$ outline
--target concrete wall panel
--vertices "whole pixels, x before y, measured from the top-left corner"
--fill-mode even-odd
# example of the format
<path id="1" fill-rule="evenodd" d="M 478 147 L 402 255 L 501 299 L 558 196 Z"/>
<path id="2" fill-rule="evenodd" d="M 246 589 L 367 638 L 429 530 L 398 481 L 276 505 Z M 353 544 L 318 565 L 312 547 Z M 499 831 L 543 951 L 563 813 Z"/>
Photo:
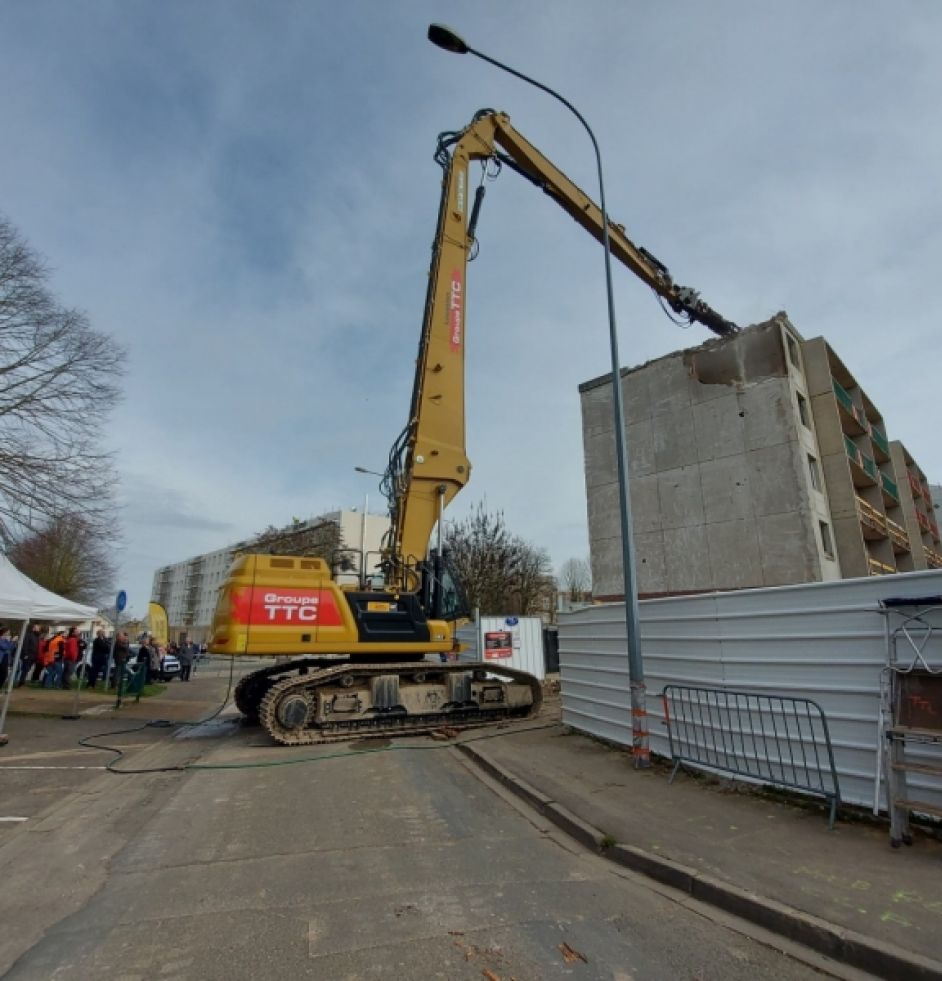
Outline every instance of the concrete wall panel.
<path id="1" fill-rule="evenodd" d="M 653 441 L 656 470 L 663 471 L 696 464 L 699 458 L 697 435 L 693 416 L 688 408 L 680 412 L 658 416 L 653 427 Z"/>
<path id="2" fill-rule="evenodd" d="M 745 457 L 740 455 L 702 463 L 700 467 L 700 475 L 704 515 L 707 523 L 726 520 L 753 518 L 752 497 L 749 481 L 749 470 Z"/>
<path id="3" fill-rule="evenodd" d="M 702 525 L 704 521 L 703 505 L 699 466 L 693 466 L 660 473 L 650 479 L 657 480 L 661 525 L 664 529 L 685 527 L 695 525 Z"/>
<path id="4" fill-rule="evenodd" d="M 743 453 L 745 449 L 744 428 L 738 394 L 734 389 L 728 392 L 725 396 L 693 406 L 693 414 L 698 450 L 698 455 L 701 462 Z"/>
<path id="5" fill-rule="evenodd" d="M 708 539 L 713 582 L 722 582 L 725 588 L 746 588 L 764 580 L 764 571 L 755 521 L 749 519 L 713 523 L 706 526 Z"/>

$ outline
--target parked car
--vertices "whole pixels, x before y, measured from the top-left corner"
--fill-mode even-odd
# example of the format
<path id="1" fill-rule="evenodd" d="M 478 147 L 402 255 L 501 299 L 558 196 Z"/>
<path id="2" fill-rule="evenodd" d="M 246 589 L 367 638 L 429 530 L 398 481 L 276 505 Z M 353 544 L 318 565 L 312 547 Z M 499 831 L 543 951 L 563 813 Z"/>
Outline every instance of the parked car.
<path id="1" fill-rule="evenodd" d="M 179 659 L 174 654 L 164 654 L 161 658 L 161 666 L 159 676 L 161 681 L 167 682 L 180 675 L 181 667 Z"/>

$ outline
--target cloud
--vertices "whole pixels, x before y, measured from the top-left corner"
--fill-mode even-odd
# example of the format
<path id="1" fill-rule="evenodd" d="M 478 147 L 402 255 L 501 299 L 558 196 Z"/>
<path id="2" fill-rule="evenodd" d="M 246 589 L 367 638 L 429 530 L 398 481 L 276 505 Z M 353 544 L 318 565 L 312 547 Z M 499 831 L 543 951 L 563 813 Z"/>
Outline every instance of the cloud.
<path id="1" fill-rule="evenodd" d="M 933 429 L 936 316 L 924 297 L 942 258 L 942 235 L 931 217 L 942 139 L 935 121 L 942 70 L 932 43 L 942 27 L 942 9 L 920 4 L 862 10 L 800 2 L 772 7 L 729 2 L 641 5 L 602 0 L 587 13 L 569 2 L 386 5 L 366 0 L 337 4 L 223 2 L 77 5 L 51 1 L 0 7 L 0 86 L 15 97 L 0 105 L 2 209 L 51 263 L 58 295 L 131 350 L 123 403 L 116 407 L 108 441 L 118 453 L 125 502 L 123 576 L 133 598 L 148 594 L 154 569 L 291 518 L 378 499 L 372 480 L 353 473 L 356 464 L 379 470 L 407 415 L 441 180 L 432 154 L 439 131 L 461 128 L 482 105 L 507 110 L 520 130 L 594 197 L 597 177 L 591 145 L 577 120 L 552 98 L 478 61 L 446 54 L 424 40 L 427 22 L 449 18 L 475 44 L 557 88 L 584 112 L 600 142 L 610 213 L 723 315 L 745 325 L 785 308 L 803 335 L 827 337 L 931 478 L 942 474 L 942 449 Z M 538 191 L 507 170 L 489 187 L 479 230 L 482 254 L 469 268 L 467 426 L 474 477 L 453 507 L 457 518 L 478 498 L 504 510 L 512 530 L 551 550 L 555 564 L 587 551 L 578 383 L 610 370 L 602 261 L 598 245 Z M 708 337 L 699 327 L 683 333 L 667 321 L 640 281 L 614 269 L 621 361 L 632 366 Z"/>

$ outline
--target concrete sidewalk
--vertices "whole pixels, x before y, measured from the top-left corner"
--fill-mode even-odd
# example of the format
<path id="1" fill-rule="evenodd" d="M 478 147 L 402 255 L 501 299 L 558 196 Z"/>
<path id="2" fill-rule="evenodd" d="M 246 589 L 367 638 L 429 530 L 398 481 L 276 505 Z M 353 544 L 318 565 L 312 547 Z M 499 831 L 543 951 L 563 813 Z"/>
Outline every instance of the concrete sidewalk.
<path id="1" fill-rule="evenodd" d="M 942 840 L 917 831 L 912 848 L 891 849 L 887 828 L 853 817 L 846 808 L 833 831 L 828 831 L 826 809 L 785 802 L 729 782 L 682 773 L 668 786 L 669 768 L 661 764 L 648 771 L 634 771 L 629 753 L 552 725 L 460 740 L 460 749 L 563 829 L 611 859 L 815 949 L 843 963 L 886 978 L 942 979 Z"/>

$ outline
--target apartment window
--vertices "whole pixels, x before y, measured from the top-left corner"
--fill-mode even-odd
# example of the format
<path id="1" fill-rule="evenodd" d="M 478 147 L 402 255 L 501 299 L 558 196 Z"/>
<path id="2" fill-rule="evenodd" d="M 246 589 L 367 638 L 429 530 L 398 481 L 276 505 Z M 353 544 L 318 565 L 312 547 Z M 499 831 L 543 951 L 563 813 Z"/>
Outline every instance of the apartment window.
<path id="1" fill-rule="evenodd" d="M 833 558 L 834 554 L 833 545 L 829 525 L 824 521 L 819 521 L 819 526 L 823 550 L 828 557 Z"/>
<path id="2" fill-rule="evenodd" d="M 797 341 L 790 333 L 786 332 L 785 337 L 789 360 L 797 369 L 801 370 L 801 364 Z"/>
<path id="3" fill-rule="evenodd" d="M 820 472 L 817 459 L 813 456 L 809 454 L 808 457 L 808 465 L 812 487 L 816 490 L 821 490 L 821 481 Z"/>
<path id="4" fill-rule="evenodd" d="M 802 425 L 810 429 L 810 418 L 807 400 L 800 393 L 796 393 L 797 397 L 798 412 Z"/>

